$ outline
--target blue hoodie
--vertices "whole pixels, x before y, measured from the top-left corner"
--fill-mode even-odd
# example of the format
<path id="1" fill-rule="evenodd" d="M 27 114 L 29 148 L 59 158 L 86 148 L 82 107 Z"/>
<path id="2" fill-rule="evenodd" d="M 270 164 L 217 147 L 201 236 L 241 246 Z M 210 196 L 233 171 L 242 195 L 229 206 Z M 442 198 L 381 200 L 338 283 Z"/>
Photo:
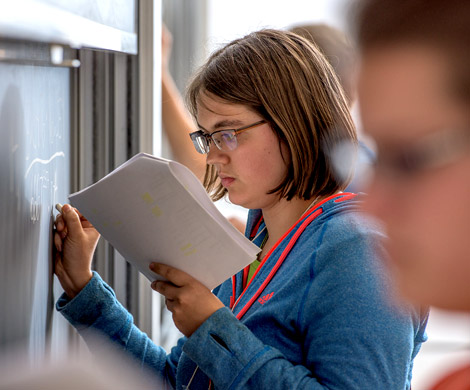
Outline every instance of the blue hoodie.
<path id="1" fill-rule="evenodd" d="M 134 326 L 132 317 L 117 300 L 112 290 L 96 273 L 86 287 L 72 301 L 64 294 L 57 303 L 57 309 L 75 326 L 86 340 L 89 330 L 99 331 L 126 350 L 148 368 L 159 374 L 170 388 L 183 389 L 191 381 L 189 389 L 208 389 L 209 384 L 217 389 L 311 389 L 374 390 L 409 389 L 413 359 L 425 338 L 426 317 L 408 307 L 394 305 L 390 299 L 391 289 L 379 252 L 380 232 L 357 212 L 358 201 L 350 194 L 340 194 L 329 199 L 300 219 L 286 234 L 262 262 L 247 288 L 243 292 L 245 271 L 239 273 L 213 291 L 227 307 L 218 310 L 188 338 L 181 338 L 169 355 Z M 248 237 L 262 231 L 261 212 L 253 209 L 249 215 L 247 227 Z"/>

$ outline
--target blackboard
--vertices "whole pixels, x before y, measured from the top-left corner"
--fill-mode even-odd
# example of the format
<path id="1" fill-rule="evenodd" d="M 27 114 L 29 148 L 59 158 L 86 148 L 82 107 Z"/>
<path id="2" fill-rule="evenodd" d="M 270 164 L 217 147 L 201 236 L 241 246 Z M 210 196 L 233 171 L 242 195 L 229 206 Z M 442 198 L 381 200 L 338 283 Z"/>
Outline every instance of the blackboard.
<path id="1" fill-rule="evenodd" d="M 67 350 L 68 325 L 55 311 L 53 305 L 62 290 L 52 272 L 52 225 L 55 212 L 52 206 L 57 202 L 65 202 L 70 191 L 70 69 L 16 64 L 0 63 L 0 276 L 0 348 L 10 347 L 19 343 L 27 348 L 29 355 L 34 359 L 42 356 L 50 350 Z"/>

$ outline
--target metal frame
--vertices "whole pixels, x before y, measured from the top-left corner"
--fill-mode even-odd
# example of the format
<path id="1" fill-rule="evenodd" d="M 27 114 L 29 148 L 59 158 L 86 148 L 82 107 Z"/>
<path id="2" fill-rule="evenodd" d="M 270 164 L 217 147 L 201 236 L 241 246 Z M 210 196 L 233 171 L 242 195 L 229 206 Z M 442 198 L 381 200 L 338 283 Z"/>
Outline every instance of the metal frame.
<path id="1" fill-rule="evenodd" d="M 77 98 L 75 131 L 77 176 L 74 182 L 74 190 L 79 190 L 97 181 L 138 151 L 138 134 L 139 118 L 135 116 L 138 96 L 130 86 L 136 82 L 135 63 L 137 59 L 124 54 L 81 49 L 78 54 L 82 65 L 76 72 L 75 81 Z M 135 286 L 138 281 L 138 274 L 105 240 L 100 240 L 96 249 L 93 267 L 115 291 L 118 299 L 136 317 L 136 323 L 139 327 L 139 301 L 138 290 Z"/>
<path id="2" fill-rule="evenodd" d="M 2 5 L 2 11 L 0 15 L 0 31 L 3 37 L 32 41 L 51 42 L 68 45 L 74 48 L 80 48 L 84 47 L 117 51 L 132 54 L 137 54 L 137 31 L 128 31 L 121 27 L 115 27 L 111 25 L 107 25 L 105 20 L 95 21 L 72 11 L 71 5 L 66 3 L 61 7 L 45 1 L 35 0 L 15 0 Z M 81 1 L 80 7 L 90 11 L 95 9 L 96 1 L 90 0 L 88 4 Z M 130 24 L 135 28 L 135 20 Z M 135 0 L 131 0 L 135 5 Z"/>
<path id="3" fill-rule="evenodd" d="M 75 80 L 77 91 L 76 142 L 78 175 L 74 183 L 74 190 L 83 188 L 97 181 L 132 156 L 141 151 L 158 154 L 160 120 L 159 93 L 160 67 L 159 57 L 161 40 L 160 35 L 160 8 L 154 5 L 153 1 L 140 1 L 139 6 L 139 57 L 124 54 L 80 49 L 78 59 L 82 65 L 76 72 Z M 94 267 L 106 282 L 112 286 L 120 302 L 133 314 L 136 325 L 143 331 L 152 336 L 158 343 L 159 321 L 154 321 L 152 314 L 158 306 L 153 297 L 148 280 L 126 262 L 119 253 L 103 240 L 100 240 L 95 254 Z"/>
<path id="4" fill-rule="evenodd" d="M 70 47 L 57 44 L 44 43 L 40 42 L 29 42 L 11 39 L 0 39 L 0 61 L 3 62 L 26 65 L 52 66 L 69 67 L 80 67 L 80 62 L 77 57 L 77 50 L 71 49 Z"/>
<path id="5" fill-rule="evenodd" d="M 138 74 L 139 96 L 139 151 L 161 155 L 161 64 L 161 5 L 159 0 L 139 1 L 139 53 Z M 143 275 L 139 273 L 138 292 L 138 315 L 137 319 L 140 329 L 150 335 L 157 344 L 160 340 L 160 321 L 158 316 L 160 304 L 160 299 L 149 287 L 149 282 Z"/>

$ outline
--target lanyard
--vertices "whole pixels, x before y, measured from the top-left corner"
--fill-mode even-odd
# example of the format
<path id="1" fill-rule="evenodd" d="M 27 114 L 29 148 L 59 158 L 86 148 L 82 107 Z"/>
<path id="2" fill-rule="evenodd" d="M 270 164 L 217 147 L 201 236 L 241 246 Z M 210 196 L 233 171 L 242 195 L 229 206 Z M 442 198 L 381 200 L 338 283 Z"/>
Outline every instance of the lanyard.
<path id="1" fill-rule="evenodd" d="M 303 221 L 286 246 L 273 268 L 269 274 L 255 293 L 235 317 L 240 320 L 243 316 L 251 307 L 261 294 L 273 278 L 298 239 L 309 224 L 319 216 L 323 211 L 322 205 L 334 198 L 341 197 L 334 202 L 338 202 L 350 199 L 356 196 L 356 194 L 348 193 L 339 193 L 326 198 L 318 204 L 304 216 L 303 216 L 282 236 L 266 255 L 258 267 L 255 273 L 248 284 L 245 286 L 248 273 L 249 266 L 244 269 L 243 276 L 243 291 L 235 302 L 236 290 L 236 274 L 232 278 L 232 289 L 233 293 L 230 299 L 230 307 L 232 312 L 237 305 L 260 270 L 267 261 L 273 252 L 290 232 L 295 228 L 299 222 Z M 259 228 L 260 221 L 254 226 Z"/>

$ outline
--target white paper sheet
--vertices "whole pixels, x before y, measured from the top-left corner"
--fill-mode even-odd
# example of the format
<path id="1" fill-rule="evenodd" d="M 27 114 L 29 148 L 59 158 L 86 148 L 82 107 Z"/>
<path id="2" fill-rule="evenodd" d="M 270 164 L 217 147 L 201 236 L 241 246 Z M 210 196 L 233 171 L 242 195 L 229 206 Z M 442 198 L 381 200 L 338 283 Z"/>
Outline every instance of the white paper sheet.
<path id="1" fill-rule="evenodd" d="M 91 186 L 68 197 L 70 202 L 90 221 L 106 240 L 151 281 L 158 278 L 148 267 L 151 262 L 161 262 L 182 270 L 190 274 L 209 288 L 212 289 L 253 261 L 260 249 L 246 238 L 226 220 L 213 204 L 199 181 L 188 168 L 176 162 L 140 153 Z"/>

